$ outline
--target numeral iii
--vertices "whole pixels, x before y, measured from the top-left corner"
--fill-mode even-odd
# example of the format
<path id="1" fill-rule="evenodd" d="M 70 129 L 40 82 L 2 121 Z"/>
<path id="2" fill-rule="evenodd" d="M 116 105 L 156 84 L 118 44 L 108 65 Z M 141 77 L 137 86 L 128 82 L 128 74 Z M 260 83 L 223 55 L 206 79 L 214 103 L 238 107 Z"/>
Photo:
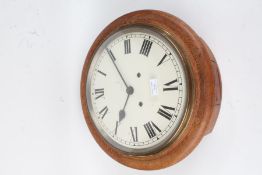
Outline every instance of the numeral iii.
<path id="1" fill-rule="evenodd" d="M 169 82 L 163 85 L 165 86 L 163 89 L 163 91 L 169 91 L 174 90 L 178 90 L 178 86 L 174 86 L 173 84 L 177 82 L 177 79 L 174 80 Z"/>

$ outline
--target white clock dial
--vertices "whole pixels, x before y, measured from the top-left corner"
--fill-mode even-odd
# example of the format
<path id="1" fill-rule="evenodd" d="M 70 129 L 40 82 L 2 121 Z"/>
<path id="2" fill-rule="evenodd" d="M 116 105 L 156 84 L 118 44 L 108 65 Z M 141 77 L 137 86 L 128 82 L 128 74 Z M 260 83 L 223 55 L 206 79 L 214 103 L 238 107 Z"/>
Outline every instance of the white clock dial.
<path id="1" fill-rule="evenodd" d="M 167 144 L 179 127 L 184 117 L 187 105 L 187 82 L 186 73 L 179 54 L 173 45 L 162 35 L 155 30 L 149 28 L 135 27 L 131 27 L 119 31 L 107 39 L 99 48 L 94 56 L 88 73 L 87 88 L 87 92 L 88 108 L 96 127 L 106 140 L 115 147 L 125 152 L 145 154 L 159 149 Z"/>

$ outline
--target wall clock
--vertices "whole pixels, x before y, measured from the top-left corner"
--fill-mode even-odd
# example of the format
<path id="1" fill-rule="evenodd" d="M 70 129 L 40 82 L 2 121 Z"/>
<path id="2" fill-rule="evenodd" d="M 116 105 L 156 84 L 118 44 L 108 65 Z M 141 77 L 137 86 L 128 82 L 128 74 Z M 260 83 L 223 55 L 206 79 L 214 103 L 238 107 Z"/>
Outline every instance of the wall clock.
<path id="1" fill-rule="evenodd" d="M 204 136 L 212 131 L 219 112 L 221 100 L 221 81 L 218 67 L 215 59 L 205 42 L 186 24 L 175 16 L 164 12 L 152 10 L 143 10 L 127 14 L 115 20 L 100 33 L 90 49 L 83 67 L 81 83 L 81 95 L 82 107 L 87 124 L 93 136 L 102 149 L 115 160 L 127 166 L 139 169 L 160 169 L 176 163 L 188 155 L 197 145 Z"/>

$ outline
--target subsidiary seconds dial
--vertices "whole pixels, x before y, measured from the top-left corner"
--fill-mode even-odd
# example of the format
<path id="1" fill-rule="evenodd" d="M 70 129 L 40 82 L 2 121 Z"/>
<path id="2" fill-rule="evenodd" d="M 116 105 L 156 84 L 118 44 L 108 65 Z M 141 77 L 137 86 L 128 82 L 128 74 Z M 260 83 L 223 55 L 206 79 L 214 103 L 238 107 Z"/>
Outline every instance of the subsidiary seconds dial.
<path id="1" fill-rule="evenodd" d="M 158 149 L 166 145 L 180 125 L 184 116 L 187 103 L 187 84 L 186 73 L 181 61 L 181 57 L 178 52 L 165 37 L 156 32 L 152 28 L 129 27 L 129 28 L 121 30 L 109 37 L 98 49 L 91 64 L 88 75 L 87 90 L 88 106 L 93 121 L 98 130 L 111 145 L 121 150 L 132 154 L 141 153 L 149 153 Z"/>

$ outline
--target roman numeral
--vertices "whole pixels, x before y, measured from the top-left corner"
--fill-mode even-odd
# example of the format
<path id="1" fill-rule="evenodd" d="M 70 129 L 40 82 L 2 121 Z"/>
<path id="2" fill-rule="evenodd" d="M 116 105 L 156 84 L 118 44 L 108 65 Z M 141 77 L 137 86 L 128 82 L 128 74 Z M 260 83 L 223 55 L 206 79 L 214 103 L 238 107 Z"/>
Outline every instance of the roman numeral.
<path id="1" fill-rule="evenodd" d="M 142 54 L 148 57 L 150 50 L 152 46 L 152 42 L 148 40 L 144 39 L 142 46 L 140 50 L 140 54 Z"/>
<path id="2" fill-rule="evenodd" d="M 117 121 L 116 120 L 115 131 L 115 135 L 117 135 L 117 131 L 119 122 Z"/>
<path id="3" fill-rule="evenodd" d="M 127 54 L 131 53 L 131 48 L 130 39 L 126 39 L 128 40 L 124 40 L 124 44 L 125 54 Z"/>
<path id="4" fill-rule="evenodd" d="M 112 60 L 112 61 L 116 61 L 116 59 L 114 55 L 111 50 L 110 51 L 107 47 L 106 49 L 109 56 Z"/>
<path id="5" fill-rule="evenodd" d="M 104 88 L 100 88 L 102 89 L 95 89 L 95 94 L 98 95 L 94 98 L 97 99 L 101 97 L 104 96 Z"/>
<path id="6" fill-rule="evenodd" d="M 168 54 L 165 54 L 157 65 L 158 66 L 162 64 L 165 59 L 167 55 Z"/>
<path id="7" fill-rule="evenodd" d="M 105 115 L 106 115 L 108 111 L 108 107 L 106 106 L 98 113 L 103 115 L 102 116 L 101 118 L 103 119 Z"/>
<path id="8" fill-rule="evenodd" d="M 160 130 L 159 128 L 156 124 L 151 121 L 152 126 L 159 132 L 161 132 L 161 128 Z"/>
<path id="9" fill-rule="evenodd" d="M 101 75 L 106 76 L 106 73 L 103 72 L 99 70 L 96 71 L 99 72 Z"/>
<path id="10" fill-rule="evenodd" d="M 173 111 L 175 110 L 175 108 L 163 105 L 160 106 L 164 109 L 159 108 L 158 112 L 157 113 L 169 120 L 171 120 L 172 116 L 172 113 L 171 115 L 170 110 Z"/>
<path id="11" fill-rule="evenodd" d="M 147 123 L 143 125 L 150 139 L 156 136 L 156 134 L 155 130 L 158 130 L 156 131 L 161 132 L 161 128 L 160 130 L 159 128 L 156 124 L 151 121 L 149 122 L 147 122 Z"/>
<path id="12" fill-rule="evenodd" d="M 132 138 L 134 142 L 138 142 L 138 136 L 137 131 L 137 127 L 130 127 Z"/>
<path id="13" fill-rule="evenodd" d="M 173 84 L 177 82 L 177 79 L 174 80 L 169 82 L 163 85 L 167 87 L 163 88 L 163 91 L 169 91 L 174 90 L 178 90 L 178 87 L 177 86 L 173 86 Z"/>

